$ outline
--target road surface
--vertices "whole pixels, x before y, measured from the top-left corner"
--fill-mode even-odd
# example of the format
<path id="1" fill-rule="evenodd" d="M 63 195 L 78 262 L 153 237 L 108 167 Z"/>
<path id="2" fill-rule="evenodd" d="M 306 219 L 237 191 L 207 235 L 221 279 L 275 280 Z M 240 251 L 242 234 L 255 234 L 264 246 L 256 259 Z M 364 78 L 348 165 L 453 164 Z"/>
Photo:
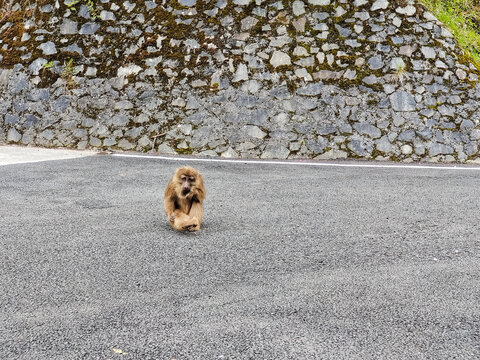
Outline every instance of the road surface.
<path id="1" fill-rule="evenodd" d="M 480 170 L 409 167 L 361 167 L 372 163 L 346 163 L 319 165 L 258 162 L 205 162 L 99 155 L 72 159 L 0 166 L 0 359 L 66 360 L 71 359 L 379 359 L 480 359 Z M 204 224 L 200 233 L 179 233 L 170 229 L 163 212 L 163 190 L 176 167 L 186 164 L 194 166 L 203 174 L 207 189 Z"/>

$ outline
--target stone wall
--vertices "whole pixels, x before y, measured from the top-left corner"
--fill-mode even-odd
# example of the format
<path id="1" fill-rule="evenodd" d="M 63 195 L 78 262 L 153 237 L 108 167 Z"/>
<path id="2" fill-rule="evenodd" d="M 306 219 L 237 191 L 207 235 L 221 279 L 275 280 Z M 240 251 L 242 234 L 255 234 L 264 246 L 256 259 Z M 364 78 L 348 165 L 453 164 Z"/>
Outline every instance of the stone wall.
<path id="1" fill-rule="evenodd" d="M 272 158 L 359 158 L 404 161 L 476 161 L 480 136 L 480 89 L 477 69 L 459 49 L 449 32 L 417 2 L 406 0 L 217 0 L 131 1 L 105 0 L 64 2 L 40 0 L 33 5 L 13 4 L 0 17 L 0 142 L 51 147 L 116 149 L 229 157 Z"/>

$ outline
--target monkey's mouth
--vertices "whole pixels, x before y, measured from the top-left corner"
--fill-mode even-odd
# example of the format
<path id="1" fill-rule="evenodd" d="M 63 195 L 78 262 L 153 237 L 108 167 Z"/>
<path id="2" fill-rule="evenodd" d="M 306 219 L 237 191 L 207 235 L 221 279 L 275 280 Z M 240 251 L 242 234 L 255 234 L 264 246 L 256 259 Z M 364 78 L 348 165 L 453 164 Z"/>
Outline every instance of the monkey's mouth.
<path id="1" fill-rule="evenodd" d="M 189 194 L 190 190 L 189 189 L 185 189 L 183 190 L 182 191 L 182 195 L 187 196 Z"/>

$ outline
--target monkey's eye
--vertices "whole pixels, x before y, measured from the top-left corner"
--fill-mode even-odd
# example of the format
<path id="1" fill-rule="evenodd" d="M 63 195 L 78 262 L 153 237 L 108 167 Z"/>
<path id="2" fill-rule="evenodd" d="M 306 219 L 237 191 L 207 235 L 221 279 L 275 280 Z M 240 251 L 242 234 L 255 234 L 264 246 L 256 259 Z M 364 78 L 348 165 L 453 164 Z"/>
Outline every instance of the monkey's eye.
<path id="1" fill-rule="evenodd" d="M 180 180 L 186 180 L 186 176 L 182 175 L 180 178 L 182 179 Z"/>
<path id="2" fill-rule="evenodd" d="M 196 181 L 195 180 L 195 178 L 194 177 L 190 177 L 189 181 L 190 180 L 192 182 Z"/>

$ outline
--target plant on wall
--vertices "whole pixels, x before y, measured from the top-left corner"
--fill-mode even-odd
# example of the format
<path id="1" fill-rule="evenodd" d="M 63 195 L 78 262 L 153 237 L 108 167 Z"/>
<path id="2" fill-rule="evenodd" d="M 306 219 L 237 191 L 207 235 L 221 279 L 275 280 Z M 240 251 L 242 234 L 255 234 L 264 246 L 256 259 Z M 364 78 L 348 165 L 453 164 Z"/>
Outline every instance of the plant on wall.
<path id="1" fill-rule="evenodd" d="M 82 2 L 84 3 L 88 10 L 92 19 L 96 20 L 100 18 L 99 11 L 95 6 L 94 2 L 91 0 L 74 0 L 69 3 L 66 4 L 68 7 L 72 12 L 77 12 L 76 5 Z"/>

